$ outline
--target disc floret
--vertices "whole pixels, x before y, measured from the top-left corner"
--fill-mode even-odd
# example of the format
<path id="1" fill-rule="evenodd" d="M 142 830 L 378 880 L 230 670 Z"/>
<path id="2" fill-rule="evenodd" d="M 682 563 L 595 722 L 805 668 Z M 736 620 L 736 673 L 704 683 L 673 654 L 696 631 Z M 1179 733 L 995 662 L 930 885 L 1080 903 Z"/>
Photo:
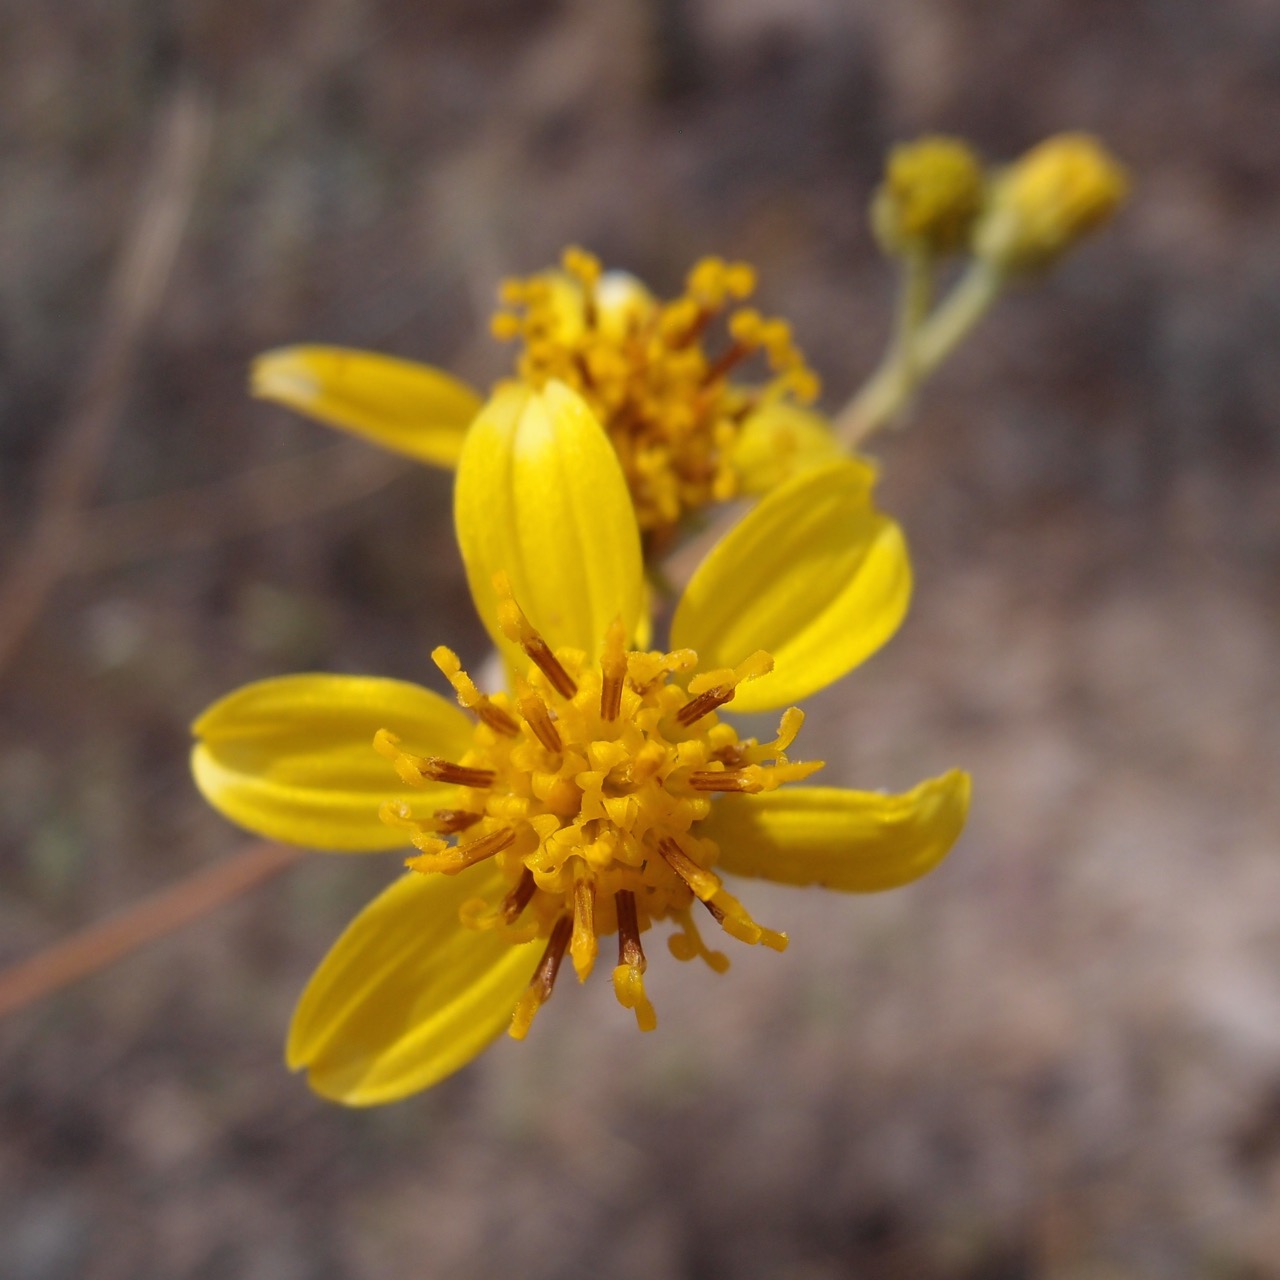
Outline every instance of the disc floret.
<path id="1" fill-rule="evenodd" d="M 795 707 L 784 713 L 774 741 L 744 740 L 715 714 L 742 682 L 769 673 L 774 662 L 766 652 L 753 653 L 736 668 L 690 675 L 698 661 L 693 651 L 629 651 L 621 621 L 609 627 L 598 662 L 571 648 L 552 651 L 521 612 L 501 574 L 498 583 L 502 628 L 529 658 L 529 670 L 510 693 L 482 695 L 448 648 L 437 648 L 432 657 L 477 721 L 471 748 L 457 761 L 414 755 L 385 729 L 375 736 L 374 747 L 392 761 L 398 776 L 415 786 L 450 782 L 459 788 L 453 804 L 422 820 L 401 801 L 383 805 L 383 821 L 405 828 L 418 851 L 406 864 L 421 874 L 455 875 L 491 858 L 502 873 L 502 896 L 469 901 L 461 922 L 472 929 L 498 929 L 514 943 L 546 938 L 544 956 L 512 1019 L 511 1034 L 522 1039 L 541 1004 L 549 997 L 566 951 L 581 981 L 593 969 L 602 936 L 618 935 L 618 963 L 613 972 L 614 992 L 646 1031 L 657 1024 L 642 981 L 647 964 L 641 936 L 660 920 L 676 924 L 668 947 L 678 960 L 704 959 L 717 973 L 729 967 L 726 956 L 705 946 L 691 912 L 700 903 L 726 932 L 744 942 L 784 949 L 787 935 L 763 928 L 725 888 L 714 868 L 719 850 L 697 831 L 719 793 L 757 794 L 812 775 L 822 762 L 791 762 L 786 755 L 804 720 Z"/>
<path id="2" fill-rule="evenodd" d="M 494 317 L 493 330 L 498 337 L 523 341 L 517 368 L 521 379 L 538 389 L 554 378 L 572 387 L 585 398 L 606 429 L 621 460 L 642 532 L 653 535 L 669 530 L 688 512 L 735 497 L 741 488 L 732 448 L 747 418 L 763 404 L 783 398 L 809 405 L 821 387 L 794 340 L 788 323 L 741 304 L 755 291 L 755 272 L 748 264 L 707 257 L 693 266 L 680 297 L 661 303 L 630 276 L 603 272 L 599 260 L 579 249 L 568 249 L 562 259 L 563 273 L 506 281 L 500 294 L 505 308 Z M 730 381 L 729 374 L 759 356 L 771 374 L 763 386 L 749 387 Z"/>

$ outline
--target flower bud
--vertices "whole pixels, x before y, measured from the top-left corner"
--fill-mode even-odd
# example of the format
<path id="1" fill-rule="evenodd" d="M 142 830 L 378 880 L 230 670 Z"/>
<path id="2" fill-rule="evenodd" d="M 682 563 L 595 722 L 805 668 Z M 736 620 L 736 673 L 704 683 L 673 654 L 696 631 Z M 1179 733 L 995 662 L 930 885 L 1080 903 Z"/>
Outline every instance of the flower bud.
<path id="1" fill-rule="evenodd" d="M 919 250 L 941 255 L 957 252 L 968 244 L 971 229 L 983 203 L 983 176 L 977 157 L 965 142 L 947 137 L 928 137 L 893 148 L 888 158 L 885 177 L 872 200 L 871 226 L 885 253 L 892 255 Z"/>

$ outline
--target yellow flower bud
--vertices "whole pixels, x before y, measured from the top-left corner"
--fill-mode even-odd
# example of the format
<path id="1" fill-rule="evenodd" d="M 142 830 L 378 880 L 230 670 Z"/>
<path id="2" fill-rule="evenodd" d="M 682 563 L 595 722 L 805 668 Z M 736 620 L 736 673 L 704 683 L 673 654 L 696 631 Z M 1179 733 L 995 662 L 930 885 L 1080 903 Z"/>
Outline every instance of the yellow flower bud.
<path id="1" fill-rule="evenodd" d="M 994 180 L 990 200 L 975 234 L 975 252 L 998 268 L 1011 273 L 1031 271 L 1049 266 L 1080 240 L 1106 223 L 1126 198 L 1129 184 L 1124 168 L 1093 136 L 1077 133 L 1065 133 L 1051 137 L 1030 150 Z"/>
<path id="2" fill-rule="evenodd" d="M 886 253 L 895 255 L 904 251 L 923 250 L 938 254 L 954 253 L 966 245 L 983 200 L 983 175 L 976 155 L 964 141 L 945 137 L 928 137 L 894 148 L 888 157 L 885 178 L 872 200 L 871 226 Z"/>

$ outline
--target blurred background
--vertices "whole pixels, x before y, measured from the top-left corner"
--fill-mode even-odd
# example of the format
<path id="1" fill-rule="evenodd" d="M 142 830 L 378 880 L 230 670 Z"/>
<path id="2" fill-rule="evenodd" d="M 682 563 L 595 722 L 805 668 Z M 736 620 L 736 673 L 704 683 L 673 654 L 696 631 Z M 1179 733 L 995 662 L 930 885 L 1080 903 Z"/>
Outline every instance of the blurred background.
<path id="1" fill-rule="evenodd" d="M 282 1066 L 283 1033 L 297 992 L 344 922 L 397 871 L 396 858 L 307 857 L 218 912 L 0 1023 L 0 1272 L 7 1280 L 703 1277 L 1262 1280 L 1280 1275 L 1280 819 L 1276 561 L 1280 545 L 1280 8 L 1263 0 L 1022 0 L 482 0 L 187 3 L 4 0 L 0 7 L 0 579 L 0 962 L 14 962 L 246 848 L 246 839 L 201 804 L 186 774 L 187 724 L 211 700 L 245 680 L 303 669 L 387 673 L 440 685 L 427 653 L 445 640 L 474 662 L 484 650 L 451 540 L 449 476 L 395 461 L 245 395 L 247 361 L 282 342 L 333 341 L 431 361 L 485 385 L 511 358 L 486 332 L 498 278 L 547 266 L 573 241 L 671 294 L 701 253 L 751 259 L 765 310 L 790 317 L 836 408 L 876 363 L 889 325 L 893 283 L 863 217 L 887 147 L 922 132 L 962 133 L 997 160 L 1065 127 L 1097 131 L 1132 168 L 1136 194 L 1114 227 L 1000 307 L 921 398 L 911 430 L 879 438 L 884 503 L 907 528 L 919 576 L 913 615 L 893 645 L 812 706 L 805 742 L 837 784 L 898 788 L 957 764 L 975 775 L 973 819 L 952 859 L 918 886 L 872 899 L 755 887 L 751 906 L 794 940 L 784 957 L 736 947 L 729 976 L 658 960 L 651 979 L 662 1027 L 642 1038 L 602 982 L 564 985 L 523 1047 L 506 1041 L 436 1090 L 383 1111 L 348 1112 L 319 1101 Z"/>

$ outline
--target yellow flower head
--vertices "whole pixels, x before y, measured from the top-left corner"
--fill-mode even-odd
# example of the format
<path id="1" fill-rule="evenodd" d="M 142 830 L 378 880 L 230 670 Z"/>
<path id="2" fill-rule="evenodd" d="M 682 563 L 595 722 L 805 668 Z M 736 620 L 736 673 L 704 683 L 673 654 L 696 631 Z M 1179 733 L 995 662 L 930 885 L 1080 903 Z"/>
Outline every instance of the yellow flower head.
<path id="1" fill-rule="evenodd" d="M 555 379 L 575 389 L 592 408 L 617 449 L 642 531 L 667 532 L 687 513 L 732 498 L 745 488 L 734 452 L 746 420 L 764 404 L 779 402 L 807 404 L 817 396 L 820 384 L 793 340 L 789 324 L 742 305 L 755 290 L 755 273 L 749 265 L 704 258 L 689 273 L 682 296 L 659 304 L 637 280 L 619 273 L 604 274 L 596 257 L 572 248 L 563 257 L 564 272 L 506 282 L 502 295 L 507 308 L 494 317 L 494 334 L 524 343 L 517 366 L 520 379 L 537 390 Z M 730 374 L 757 356 L 773 375 L 764 386 L 747 388 L 730 380 Z"/>
<path id="2" fill-rule="evenodd" d="M 1031 149 L 995 179 L 988 204 L 975 235 L 975 252 L 1005 273 L 1029 272 L 1049 266 L 1077 242 L 1107 223 L 1128 195 L 1129 182 L 1124 169 L 1096 138 L 1080 133 L 1066 133 L 1052 136 Z"/>
<path id="3" fill-rule="evenodd" d="M 311 979 L 292 1022 L 287 1059 L 323 1094 L 354 1105 L 388 1101 L 430 1085 L 466 1062 L 506 1026 L 519 1039 L 550 995 L 566 954 L 581 980 L 591 972 L 603 938 L 616 938 L 613 991 L 646 1031 L 657 1023 L 647 986 L 647 934 L 665 924 L 671 955 L 724 971 L 729 959 L 702 939 L 699 917 L 743 943 L 783 948 L 787 937 L 758 923 L 724 884 L 728 874 L 851 891 L 886 889 L 923 875 L 948 852 L 966 818 L 968 777 L 955 771 L 899 796 L 796 785 L 821 766 L 789 757 L 804 716 L 789 704 L 841 677 L 896 630 L 909 601 L 910 571 L 899 529 L 871 505 L 872 470 L 851 459 L 812 469 L 770 493 L 701 563 L 672 618 L 670 651 L 637 645 L 645 613 L 639 530 L 618 459 L 590 408 L 575 391 L 553 380 L 540 393 L 516 386 L 499 393 L 471 429 L 459 468 L 455 518 L 475 605 L 511 672 L 508 692 L 483 694 L 446 647 L 433 654 L 464 710 L 411 683 L 340 676 L 297 676 L 251 685 L 216 704 L 196 723 L 195 778 L 208 799 L 231 819 L 271 837 L 347 850 L 414 846 L 408 873 L 359 914 Z M 744 738 L 719 716 L 722 710 L 786 709 L 772 741 Z"/>
<path id="4" fill-rule="evenodd" d="M 755 273 L 748 265 L 705 258 L 689 273 L 684 293 L 672 302 L 658 302 L 634 276 L 602 270 L 597 258 L 572 248 L 563 256 L 563 269 L 504 283 L 492 330 L 502 339 L 522 342 L 515 371 L 521 384 L 538 391 L 554 379 L 576 389 L 603 424 L 619 456 L 643 534 L 658 548 L 686 514 L 736 496 L 764 492 L 801 467 L 841 456 L 826 420 L 804 408 L 818 395 L 819 382 L 795 344 L 788 324 L 743 305 L 755 289 Z M 336 347 L 302 346 L 271 351 L 254 361 L 251 391 L 433 465 L 454 466 L 482 400 L 475 392 L 447 374 L 409 361 Z M 755 365 L 763 381 L 746 385 L 733 377 Z"/>
<path id="5" fill-rule="evenodd" d="M 872 226 L 885 252 L 923 251 L 940 255 L 954 253 L 966 247 L 984 198 L 984 181 L 980 164 L 973 150 L 962 140 L 944 137 L 926 137 L 914 142 L 894 147 L 889 156 L 884 180 L 874 196 L 871 213 Z"/>

